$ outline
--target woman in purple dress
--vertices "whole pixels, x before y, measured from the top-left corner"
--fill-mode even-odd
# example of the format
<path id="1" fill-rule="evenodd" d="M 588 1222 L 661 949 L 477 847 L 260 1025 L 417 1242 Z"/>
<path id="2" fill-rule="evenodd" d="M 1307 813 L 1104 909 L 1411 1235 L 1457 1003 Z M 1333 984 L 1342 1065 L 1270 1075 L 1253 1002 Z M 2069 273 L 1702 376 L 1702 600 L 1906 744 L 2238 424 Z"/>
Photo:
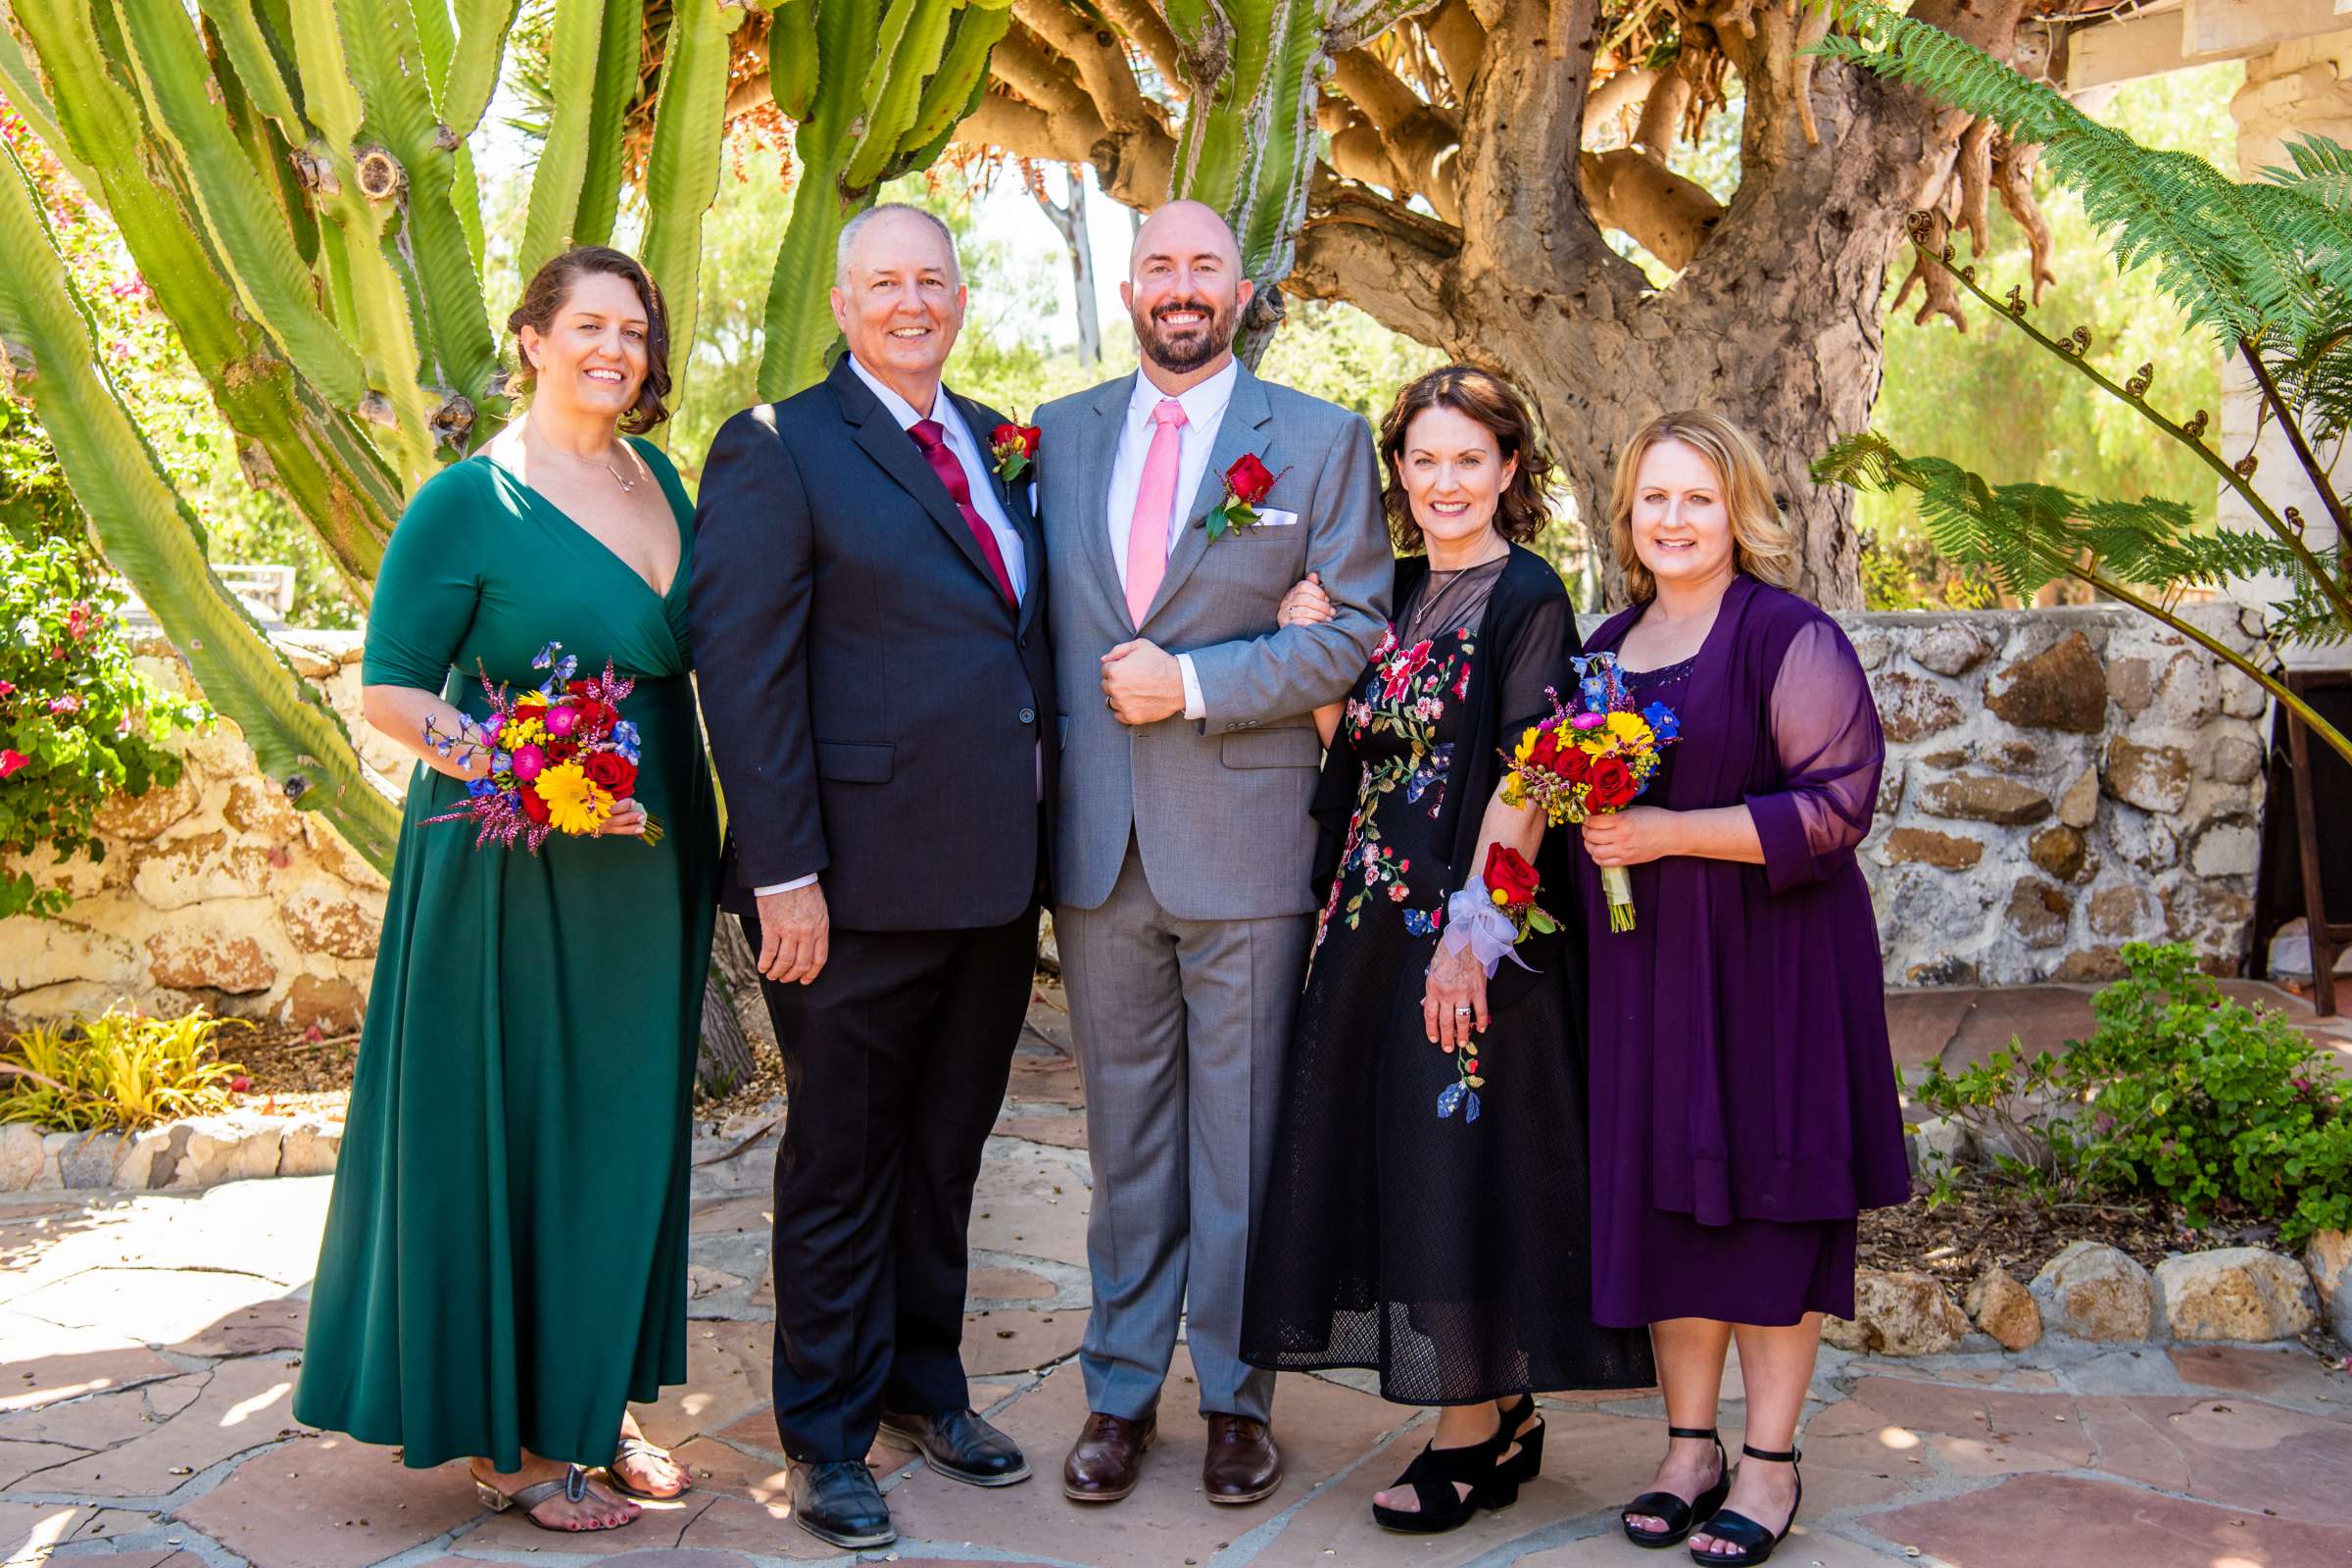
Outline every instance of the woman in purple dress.
<path id="1" fill-rule="evenodd" d="M 1608 514 L 1611 544 L 1636 603 L 1602 626 L 1590 647 L 1616 653 L 1637 706 L 1663 703 L 1680 716 L 1680 738 L 1639 806 L 1584 824 L 1580 861 L 1591 952 L 1591 1093 L 1595 1316 L 1604 1326 L 1649 1325 L 1666 1403 L 1670 1443 L 1651 1491 L 1627 1505 L 1623 1528 L 1638 1544 L 1662 1548 L 1686 1540 L 1701 1564 L 1761 1564 L 1788 1532 L 1802 1496 L 1793 1444 L 1825 1314 L 1852 1315 L 1857 1212 L 1903 1201 L 1910 1192 L 1884 1010 L 1876 919 L 1855 854 L 1871 823 L 1885 749 L 1866 675 L 1837 622 L 1786 589 L 1795 558 L 1760 459 L 1739 428 L 1713 415 L 1679 412 L 1645 426 L 1621 459 Z M 1714 1428 L 1726 1348 L 1736 1336 L 1747 1401 L 1743 1464 L 1731 1473 Z M 1601 866 L 1629 867 L 1639 923 L 1631 933 L 1609 932 L 1598 872 Z"/>

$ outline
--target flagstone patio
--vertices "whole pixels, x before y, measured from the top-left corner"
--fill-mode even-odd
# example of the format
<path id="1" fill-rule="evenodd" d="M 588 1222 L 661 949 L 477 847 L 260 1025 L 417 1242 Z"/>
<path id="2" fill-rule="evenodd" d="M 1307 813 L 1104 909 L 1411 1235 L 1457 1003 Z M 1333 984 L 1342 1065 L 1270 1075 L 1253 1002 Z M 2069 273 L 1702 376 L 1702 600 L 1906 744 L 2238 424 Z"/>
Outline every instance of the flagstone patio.
<path id="1" fill-rule="evenodd" d="M 697 1490 L 612 1536 L 559 1537 L 477 1511 L 462 1465 L 412 1474 L 388 1451 L 295 1426 L 288 1411 L 327 1178 L 242 1182 L 195 1195 L 49 1196 L 0 1202 L 0 1543 L 8 1564 L 106 1562 L 118 1568 L 426 1568 L 564 1563 L 612 1568 L 731 1568 L 849 1560 L 791 1524 L 765 1389 L 771 1297 L 764 1268 L 774 1128 L 751 1117 L 699 1139 L 690 1383 L 642 1414 L 647 1429 L 694 1468 Z M 1089 1195 L 1080 1091 L 1061 1014 L 1048 992 L 1037 1006 L 978 1192 L 967 1352 L 980 1406 L 1027 1447 L 1040 1478 L 1002 1493 L 954 1486 L 886 1448 L 874 1453 L 903 1538 L 889 1560 L 948 1564 L 1302 1568 L 1330 1564 L 1657 1564 L 1616 1537 L 1613 1509 L 1646 1483 L 1663 1414 L 1655 1396 L 1549 1399 L 1546 1472 L 1514 1508 L 1443 1538 L 1388 1537 L 1371 1526 L 1366 1502 L 1424 1440 L 1422 1415 L 1388 1405 L 1348 1379 L 1285 1378 L 1276 1412 L 1289 1477 L 1275 1496 L 1250 1509 L 1212 1508 L 1197 1487 L 1200 1444 L 1180 1350 L 1158 1446 L 1135 1496 L 1104 1511 L 1066 1502 L 1053 1478 L 1084 1404 L 1073 1354 L 1089 1306 L 1083 1241 Z M 1811 1568 L 1904 1560 L 1985 1568 L 2062 1561 L 2139 1568 L 2280 1568 L 2352 1562 L 2352 1381 L 2298 1347 L 2102 1348 L 2051 1341 L 2021 1356 L 1954 1355 L 1905 1363 L 1824 1351 L 1805 1427 L 1805 1520 L 1778 1560 Z M 1898 1056 L 2078 1030 L 2086 988 L 1895 999 Z M 1726 1441 L 1738 1443 L 1737 1398 L 1726 1409 Z M 2314 1028 L 2350 1054 L 2341 1028 Z"/>

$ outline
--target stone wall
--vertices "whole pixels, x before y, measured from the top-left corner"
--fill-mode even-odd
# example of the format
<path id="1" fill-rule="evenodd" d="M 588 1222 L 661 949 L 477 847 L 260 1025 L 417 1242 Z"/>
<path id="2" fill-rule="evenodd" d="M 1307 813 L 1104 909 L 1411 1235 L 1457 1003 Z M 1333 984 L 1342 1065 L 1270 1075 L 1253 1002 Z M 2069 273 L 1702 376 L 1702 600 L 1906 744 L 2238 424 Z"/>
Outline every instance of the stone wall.
<path id="1" fill-rule="evenodd" d="M 108 852 L 102 863 L 74 860 L 66 874 L 76 898 L 62 918 L 0 920 L 0 1022 L 26 1023 L 126 1000 L 150 1010 L 178 1011 L 200 1002 L 218 1012 L 283 1020 L 334 1034 L 354 1029 L 365 1004 L 387 884 L 315 812 L 296 812 L 265 776 L 233 723 L 219 719 L 210 730 L 172 741 L 186 764 L 177 785 L 107 808 L 101 821 Z M 280 641 L 300 671 L 321 688 L 362 743 L 366 759 L 389 779 L 407 777 L 397 754 L 358 718 L 360 639 L 355 633 L 303 633 Z M 157 636 L 139 647 L 141 670 L 170 689 L 193 690 L 185 663 Z M 58 874 L 44 854 L 26 863 L 45 878 Z"/>
<path id="2" fill-rule="evenodd" d="M 2131 940 L 2187 941 L 2216 972 L 2239 972 L 2248 951 L 2263 791 L 2265 692 L 2189 640 L 2125 608 L 2091 607 L 2026 612 L 1876 613 L 1840 616 L 1872 680 L 1889 748 L 1878 817 L 1862 856 L 1875 895 L 1886 983 L 1899 986 L 2107 979 L 2121 972 L 2120 946 Z M 2257 612 L 2218 604 L 2189 608 L 2192 624 L 2236 651 L 2251 648 L 2260 623 Z"/>
<path id="3" fill-rule="evenodd" d="M 1878 821 L 1861 857 L 1877 898 L 1886 983 L 1899 986 L 2104 979 L 2120 971 L 2119 947 L 2133 939 L 2189 941 L 2216 970 L 2236 971 L 2247 954 L 2262 792 L 2264 694 L 2190 642 L 2125 609 L 1851 614 L 1840 617 L 1873 680 L 1890 750 Z M 0 1021 L 26 1022 L 126 999 L 155 1010 L 204 1003 L 219 1011 L 347 1031 L 363 1010 L 386 884 L 317 816 L 289 808 L 229 723 L 176 743 L 188 765 L 178 786 L 109 809 L 107 860 L 72 869 L 77 900 L 63 919 L 0 921 Z M 358 634 L 309 634 L 284 644 L 300 669 L 321 686 L 386 779 L 406 779 L 407 764 L 358 718 Z M 2191 610 L 2196 624 L 2236 649 L 2252 646 L 2255 613 L 2217 604 Z M 160 639 L 141 656 L 151 675 L 184 690 L 187 670 Z"/>

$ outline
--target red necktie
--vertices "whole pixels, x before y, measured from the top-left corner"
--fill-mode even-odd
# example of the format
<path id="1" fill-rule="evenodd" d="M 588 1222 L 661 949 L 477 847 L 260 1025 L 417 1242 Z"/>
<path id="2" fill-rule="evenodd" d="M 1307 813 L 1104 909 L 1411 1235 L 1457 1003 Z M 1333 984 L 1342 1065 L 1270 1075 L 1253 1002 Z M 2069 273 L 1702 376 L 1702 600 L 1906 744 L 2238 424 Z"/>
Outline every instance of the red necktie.
<path id="1" fill-rule="evenodd" d="M 962 516 L 1007 604 L 1017 606 L 1017 599 L 993 530 L 973 507 L 965 471 L 960 462 L 945 443 L 943 425 L 937 420 L 922 419 L 907 429 L 945 487 Z"/>

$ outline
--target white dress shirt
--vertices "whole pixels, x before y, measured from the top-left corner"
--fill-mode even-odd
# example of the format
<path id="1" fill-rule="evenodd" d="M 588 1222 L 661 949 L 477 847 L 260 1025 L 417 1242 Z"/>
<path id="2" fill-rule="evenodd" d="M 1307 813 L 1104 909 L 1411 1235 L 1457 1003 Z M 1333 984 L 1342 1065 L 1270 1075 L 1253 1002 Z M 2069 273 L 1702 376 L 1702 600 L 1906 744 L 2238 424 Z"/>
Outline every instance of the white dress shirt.
<path id="1" fill-rule="evenodd" d="M 1176 396 L 1187 416 L 1179 431 L 1179 463 L 1174 507 L 1166 533 L 1169 552 L 1193 520 L 1186 513 L 1204 476 L 1239 374 L 1238 361 L 1229 361 L 1220 371 Z M 1127 581 L 1129 531 L 1155 424 L 1153 413 L 1167 396 L 1139 368 L 1115 453 L 1107 500 L 1107 522 L 1114 564 L 1120 583 Z M 1191 656 L 1177 655 L 1185 690 L 1185 717 L 1198 720 L 1206 714 Z"/>
<path id="2" fill-rule="evenodd" d="M 935 392 L 930 417 L 942 425 L 944 442 L 962 466 L 973 507 L 994 536 L 1017 601 L 1026 598 L 1027 579 L 1024 543 L 1000 504 L 991 468 L 980 446 L 943 386 Z M 872 374 L 852 354 L 849 366 L 906 431 L 924 417 L 906 400 Z M 784 883 L 758 887 L 755 896 L 765 896 L 813 884 L 820 878 L 813 873 Z"/>

